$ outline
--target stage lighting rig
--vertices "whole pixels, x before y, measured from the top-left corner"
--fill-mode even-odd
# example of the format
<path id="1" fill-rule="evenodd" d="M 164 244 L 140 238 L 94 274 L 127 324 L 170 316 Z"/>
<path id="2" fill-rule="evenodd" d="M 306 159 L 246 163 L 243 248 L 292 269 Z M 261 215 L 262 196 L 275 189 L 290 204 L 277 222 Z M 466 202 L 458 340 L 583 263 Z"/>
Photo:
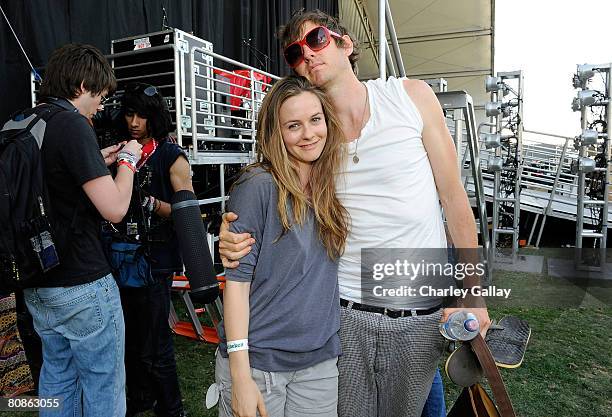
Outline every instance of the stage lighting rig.
<path id="1" fill-rule="evenodd" d="M 485 90 L 488 92 L 497 92 L 501 91 L 503 98 L 511 92 L 516 93 L 508 84 L 504 82 L 503 78 L 498 76 L 496 77 L 492 76 L 488 76 L 485 82 Z"/>
<path id="2" fill-rule="evenodd" d="M 519 219 L 520 213 L 520 181 L 522 173 L 522 129 L 523 77 L 522 71 L 499 72 L 496 76 L 488 76 L 485 82 L 485 90 L 491 94 L 491 101 L 484 104 L 486 116 L 491 117 L 493 123 L 489 124 L 493 129 L 488 133 L 481 133 L 480 137 L 484 144 L 485 149 L 490 150 L 491 154 L 488 161 L 488 171 L 494 174 L 493 218 L 492 239 L 495 249 L 495 257 L 497 262 L 514 262 L 518 254 Z M 500 253 L 507 248 L 510 240 L 512 249 L 511 257 L 506 255 L 499 257 Z"/>
<path id="3" fill-rule="evenodd" d="M 502 80 L 501 77 L 488 76 L 485 82 L 485 86 L 486 92 L 494 92 L 498 91 L 503 88 L 504 85 Z"/>
<path id="4" fill-rule="evenodd" d="M 588 129 L 583 129 L 582 133 L 579 137 L 581 142 L 583 146 L 594 145 L 598 142 L 597 141 L 599 134 L 596 130 Z"/>
<path id="5" fill-rule="evenodd" d="M 500 101 L 497 101 L 493 102 L 489 102 L 485 103 L 485 110 L 486 116 L 491 117 L 500 115 L 502 111 L 502 102 Z"/>
<path id="6" fill-rule="evenodd" d="M 485 110 L 486 116 L 492 117 L 496 116 L 501 115 L 505 118 L 510 117 L 511 113 L 511 108 L 519 106 L 518 102 L 511 102 L 493 101 L 485 103 Z"/>
<path id="7" fill-rule="evenodd" d="M 586 157 L 580 157 L 571 163 L 570 169 L 573 174 L 594 172 L 596 167 L 596 163 L 594 159 Z"/>
<path id="8" fill-rule="evenodd" d="M 577 95 L 572 102 L 572 111 L 580 111 L 582 108 L 592 106 L 598 105 L 602 105 L 606 104 L 605 99 L 602 94 L 597 91 L 593 90 L 578 90 Z"/>
<path id="9" fill-rule="evenodd" d="M 500 172 L 503 168 L 504 164 L 503 163 L 503 158 L 498 156 L 494 156 L 489 159 L 487 167 L 489 171 L 494 172 Z"/>
<path id="10" fill-rule="evenodd" d="M 482 142 L 484 142 L 484 145 L 486 149 L 493 149 L 498 147 L 501 146 L 501 135 L 498 133 L 481 133 L 480 136 Z"/>
<path id="11" fill-rule="evenodd" d="M 605 266 L 605 251 L 607 242 L 611 146 L 608 129 L 612 122 L 612 64 L 598 65 L 583 64 L 577 66 L 577 70 L 573 77 L 572 83 L 577 92 L 572 102 L 572 110 L 581 112 L 581 134 L 574 139 L 574 146 L 578 152 L 578 157 L 571 163 L 571 172 L 577 175 L 576 255 L 574 260 L 576 269 L 595 271 L 602 271 Z M 584 239 L 588 239 L 587 245 L 599 249 L 598 257 L 584 256 L 581 250 L 584 246 Z M 601 80 L 594 75 L 601 74 Z"/>
<path id="12" fill-rule="evenodd" d="M 582 133 L 574 138 L 574 145 L 573 143 L 574 149 L 579 151 L 582 146 L 588 146 L 597 145 L 597 141 L 600 137 L 604 138 L 608 136 L 604 133 L 601 133 L 596 130 L 588 128 L 582 129 Z"/>
<path id="13" fill-rule="evenodd" d="M 586 88 L 586 85 L 591 79 L 595 74 L 595 70 L 596 66 L 592 65 L 585 64 L 581 65 L 578 65 L 576 74 L 574 74 L 573 79 L 573 84 L 574 88 Z"/>

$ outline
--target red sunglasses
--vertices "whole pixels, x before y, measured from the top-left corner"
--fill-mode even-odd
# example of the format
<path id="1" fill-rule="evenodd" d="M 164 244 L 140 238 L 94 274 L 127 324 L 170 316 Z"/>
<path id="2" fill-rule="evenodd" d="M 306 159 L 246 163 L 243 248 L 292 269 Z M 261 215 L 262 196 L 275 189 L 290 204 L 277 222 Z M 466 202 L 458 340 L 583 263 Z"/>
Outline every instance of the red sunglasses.
<path id="1" fill-rule="evenodd" d="M 332 36 L 338 38 L 342 38 L 342 35 L 330 30 L 326 27 L 322 26 L 318 26 L 309 31 L 301 40 L 294 42 L 286 47 L 284 50 L 284 56 L 287 63 L 291 68 L 294 68 L 302 62 L 304 58 L 303 45 L 307 45 L 313 51 L 318 51 L 323 49 L 329 45 Z"/>

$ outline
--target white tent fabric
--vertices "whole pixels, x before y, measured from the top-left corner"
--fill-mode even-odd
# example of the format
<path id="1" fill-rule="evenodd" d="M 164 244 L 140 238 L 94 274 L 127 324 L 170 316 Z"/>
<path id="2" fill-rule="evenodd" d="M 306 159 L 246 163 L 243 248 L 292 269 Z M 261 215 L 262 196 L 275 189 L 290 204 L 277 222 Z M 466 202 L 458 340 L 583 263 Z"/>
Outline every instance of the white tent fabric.
<path id="1" fill-rule="evenodd" d="M 390 7 L 401 53 L 407 75 L 412 78 L 426 79 L 445 78 L 448 83 L 448 91 L 465 90 L 473 97 L 476 108 L 480 110 L 489 98 L 489 94 L 485 92 L 484 83 L 487 75 L 492 75 L 494 70 L 494 0 L 389 0 Z M 359 67 L 359 79 L 377 78 L 379 74 L 377 54 L 378 50 L 378 0 L 340 0 L 339 6 L 341 20 L 360 40 L 362 51 Z"/>

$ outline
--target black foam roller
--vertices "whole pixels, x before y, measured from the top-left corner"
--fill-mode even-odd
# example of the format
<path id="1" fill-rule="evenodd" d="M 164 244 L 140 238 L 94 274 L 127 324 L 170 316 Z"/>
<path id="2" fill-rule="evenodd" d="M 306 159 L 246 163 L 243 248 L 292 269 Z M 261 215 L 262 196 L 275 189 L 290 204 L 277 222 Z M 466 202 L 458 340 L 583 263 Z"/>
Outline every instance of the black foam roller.
<path id="1" fill-rule="evenodd" d="M 197 198 L 193 192 L 188 190 L 182 190 L 175 193 L 171 199 L 172 209 L 172 216 L 187 276 L 191 289 L 190 295 L 193 301 L 209 304 L 213 302 L 219 294 L 219 284 L 217 280 L 211 255 L 209 248 Z"/>

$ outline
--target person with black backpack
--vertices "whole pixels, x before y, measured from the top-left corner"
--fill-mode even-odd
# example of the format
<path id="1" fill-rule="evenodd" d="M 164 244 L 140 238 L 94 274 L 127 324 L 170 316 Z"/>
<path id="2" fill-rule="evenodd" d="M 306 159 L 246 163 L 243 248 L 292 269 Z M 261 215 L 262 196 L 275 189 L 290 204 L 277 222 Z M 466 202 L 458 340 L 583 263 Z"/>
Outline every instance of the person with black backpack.
<path id="1" fill-rule="evenodd" d="M 116 89 L 116 81 L 111 67 L 99 50 L 89 45 L 69 44 L 56 49 L 50 57 L 40 91 L 43 103 L 15 117 L 5 125 L 3 132 L 18 132 L 0 137 L 0 153 L 4 177 L 0 176 L 0 215 L 9 213 L 10 222 L 3 224 L 1 257 L 4 270 L 12 270 L 12 284 L 23 289 L 26 304 L 42 342 L 44 360 L 39 381 L 39 397 L 59 399 L 59 407 L 40 408 L 40 416 L 124 416 L 126 411 L 124 355 L 125 331 L 119 292 L 103 250 L 99 227 L 102 219 L 119 223 L 127 212 L 132 192 L 133 174 L 141 155 L 141 146 L 135 139 L 100 151 L 90 120 L 102 107 L 105 96 Z M 17 190 L 14 185 L 30 174 L 30 185 Z M 117 175 L 113 179 L 107 166 L 117 161 Z M 20 153 L 30 153 L 29 157 L 16 158 Z"/>

